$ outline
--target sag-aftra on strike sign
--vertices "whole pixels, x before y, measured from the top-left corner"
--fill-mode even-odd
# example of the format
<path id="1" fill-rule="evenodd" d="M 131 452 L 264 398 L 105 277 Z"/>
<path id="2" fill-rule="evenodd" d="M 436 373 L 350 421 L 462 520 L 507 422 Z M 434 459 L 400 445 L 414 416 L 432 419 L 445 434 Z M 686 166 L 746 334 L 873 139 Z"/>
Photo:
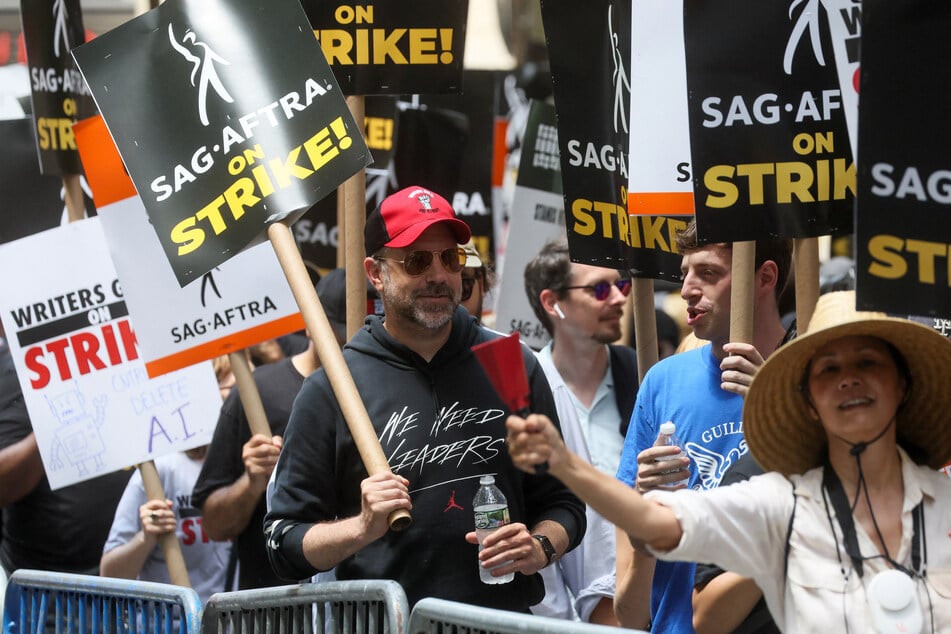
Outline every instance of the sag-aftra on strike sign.
<path id="1" fill-rule="evenodd" d="M 401 95 L 419 93 L 448 93 L 461 91 L 468 0 L 390 0 L 383 2 L 355 4 L 347 1 L 303 0 L 302 4 L 324 53 L 336 76 L 344 93 L 350 95 Z"/>
<path id="2" fill-rule="evenodd" d="M 172 0 L 73 51 L 140 196 L 179 283 L 183 286 L 236 254 L 263 233 L 268 222 L 297 217 L 372 160 L 300 5 L 292 0 Z"/>

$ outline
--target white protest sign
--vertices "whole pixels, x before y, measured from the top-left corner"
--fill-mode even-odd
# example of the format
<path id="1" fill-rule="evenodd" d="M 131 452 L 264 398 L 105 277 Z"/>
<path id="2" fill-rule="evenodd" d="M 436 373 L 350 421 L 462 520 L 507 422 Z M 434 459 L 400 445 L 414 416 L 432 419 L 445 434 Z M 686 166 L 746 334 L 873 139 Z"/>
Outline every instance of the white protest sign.
<path id="1" fill-rule="evenodd" d="M 247 249 L 203 276 L 202 280 L 184 288 L 180 287 L 166 262 L 158 238 L 151 228 L 141 198 L 135 197 L 98 209 L 113 261 L 123 285 L 130 312 L 134 316 L 148 316 L 138 321 L 137 333 L 148 374 L 155 376 L 304 328 L 297 305 L 270 244 L 264 243 Z"/>
<path id="2" fill-rule="evenodd" d="M 137 319 L 137 334 L 141 353 L 149 376 L 154 377 L 305 328 L 296 302 L 270 243 L 262 243 L 246 249 L 187 286 L 181 287 L 168 263 L 158 237 L 151 225 L 144 206 L 129 178 L 123 171 L 119 156 L 100 118 L 85 120 L 75 128 L 77 140 L 115 267 L 122 283 L 130 314 Z M 125 188 L 116 187 L 119 180 L 125 180 Z"/>
<path id="3" fill-rule="evenodd" d="M 857 160 L 858 114 L 858 79 L 860 58 L 859 53 L 861 37 L 861 2 L 854 0 L 822 0 L 828 17 L 836 68 L 839 80 L 841 98 L 851 145 L 853 160 Z"/>
<path id="4" fill-rule="evenodd" d="M 630 215 L 693 215 L 694 211 L 685 55 L 683 28 L 683 4 L 664 0 L 633 0 L 632 11 L 630 130 L 628 211 Z"/>
<path id="5" fill-rule="evenodd" d="M 495 326 L 497 330 L 507 333 L 518 331 L 523 342 L 537 350 L 545 346 L 550 337 L 529 304 L 524 285 L 524 270 L 529 261 L 539 252 L 546 242 L 566 237 L 564 202 L 561 185 L 560 159 L 554 106 L 541 102 L 532 102 L 521 153 L 520 165 L 512 202 L 503 270 L 499 287 Z"/>
<path id="6" fill-rule="evenodd" d="M 135 332 L 126 307 L 123 290 L 109 255 L 99 219 L 91 218 L 46 231 L 0 246 L 0 314 L 51 489 L 56 489 L 173 452 L 200 446 L 210 441 L 222 402 L 211 363 L 205 363 L 149 380 L 139 354 Z"/>

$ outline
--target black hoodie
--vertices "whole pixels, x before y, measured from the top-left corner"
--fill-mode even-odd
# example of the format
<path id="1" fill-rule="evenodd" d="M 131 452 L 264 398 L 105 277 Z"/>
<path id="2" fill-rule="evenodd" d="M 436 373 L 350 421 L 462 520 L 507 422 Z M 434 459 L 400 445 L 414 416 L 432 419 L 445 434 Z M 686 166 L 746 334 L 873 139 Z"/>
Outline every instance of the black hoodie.
<path id="1" fill-rule="evenodd" d="M 515 468 L 505 447 L 505 420 L 510 412 L 497 395 L 470 349 L 473 345 L 501 336 L 480 326 L 463 310 L 456 310 L 449 339 L 429 362 L 388 335 L 381 318 L 373 315 L 345 347 L 343 353 L 392 470 L 410 481 L 413 523 L 403 532 L 391 532 L 338 564 L 337 579 L 393 579 L 401 583 L 412 607 L 420 598 L 431 597 L 523 612 L 543 598 L 544 590 L 540 575 L 517 575 L 510 584 L 486 585 L 479 581 L 477 546 L 466 543 L 464 534 L 475 529 L 472 502 L 481 475 L 492 474 L 508 501 L 511 522 L 522 522 L 531 528 L 542 519 L 554 520 L 566 528 L 573 549 L 580 542 L 585 530 L 584 504 L 554 477 L 527 474 Z M 367 475 L 325 373 L 320 369 L 305 381 L 291 413 L 276 474 L 274 491 L 265 524 L 272 566 L 282 578 L 305 579 L 317 572 L 303 556 L 302 537 L 314 523 L 355 516 L 360 512 L 360 483 Z M 532 352 L 523 345 L 523 354 L 531 391 L 531 411 L 546 414 L 557 423 L 557 415 L 548 383 Z"/>

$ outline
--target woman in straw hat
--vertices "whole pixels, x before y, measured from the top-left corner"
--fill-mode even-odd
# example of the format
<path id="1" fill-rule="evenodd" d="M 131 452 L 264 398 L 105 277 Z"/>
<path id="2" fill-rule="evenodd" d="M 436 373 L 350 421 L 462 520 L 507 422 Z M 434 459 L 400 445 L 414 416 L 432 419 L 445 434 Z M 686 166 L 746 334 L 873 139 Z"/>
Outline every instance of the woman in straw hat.
<path id="1" fill-rule="evenodd" d="M 528 472 L 547 459 L 550 470 L 584 500 L 660 558 L 712 563 L 756 580 L 777 623 L 785 632 L 951 632 L 951 480 L 936 470 L 951 459 L 951 341 L 925 326 L 877 313 L 855 311 L 855 292 L 837 292 L 821 296 L 807 332 L 775 352 L 757 373 L 745 401 L 744 424 L 748 446 L 767 473 L 735 485 L 707 491 L 653 492 L 645 498 L 616 479 L 604 476 L 568 451 L 550 422 L 542 416 L 509 419 L 509 450 L 516 464 Z"/>

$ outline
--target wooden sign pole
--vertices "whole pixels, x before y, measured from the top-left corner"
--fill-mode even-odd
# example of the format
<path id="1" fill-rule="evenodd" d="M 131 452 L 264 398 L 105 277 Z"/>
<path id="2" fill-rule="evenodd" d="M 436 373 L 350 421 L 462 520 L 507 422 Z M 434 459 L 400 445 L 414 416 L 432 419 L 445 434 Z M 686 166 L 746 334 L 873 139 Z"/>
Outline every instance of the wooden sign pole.
<path id="1" fill-rule="evenodd" d="M 323 368 L 326 372 L 364 465 L 370 475 L 390 470 L 384 453 L 325 313 L 309 277 L 289 227 L 280 221 L 269 225 L 267 234 L 297 302 Z M 412 521 L 409 513 L 404 510 L 392 512 L 389 518 L 390 529 L 398 531 L 405 529 Z"/>
<path id="2" fill-rule="evenodd" d="M 191 587 L 190 581 L 178 538 L 176 532 L 163 534 L 158 539 L 165 558 L 172 584 L 184 587 Z M 138 465 L 147 497 L 151 500 L 159 500 L 164 502 L 167 498 L 156 468 L 153 461 L 147 461 Z"/>
<path id="3" fill-rule="evenodd" d="M 658 360 L 658 351 L 653 279 L 635 278 L 632 282 L 632 292 L 634 307 L 634 331 L 639 380 L 642 381 L 646 373 Z"/>
<path id="4" fill-rule="evenodd" d="M 62 178 L 64 189 L 64 200 L 67 212 L 68 222 L 72 222 L 82 220 L 85 215 L 85 208 L 83 192 L 79 174 L 66 174 Z"/>
<path id="5" fill-rule="evenodd" d="M 247 417 L 249 426 L 252 434 L 263 434 L 269 438 L 273 435 L 264 410 L 260 395 L 255 382 L 248 362 L 243 352 L 237 351 L 229 354 L 229 358 L 232 371 L 235 377 L 236 385 L 241 403 Z"/>
<path id="6" fill-rule="evenodd" d="M 176 585 L 184 587 L 191 587 L 180 544 L 176 533 L 163 534 L 159 539 L 159 543 L 164 555 L 169 572 L 171 582 Z M 80 178 L 79 174 L 63 175 L 66 208 L 69 222 L 75 222 L 83 219 L 85 215 L 85 208 Z M 153 461 L 148 461 L 138 466 L 147 496 L 150 500 L 155 499 L 163 501 L 167 499 L 163 486 Z"/>
<path id="7" fill-rule="evenodd" d="M 819 275 L 818 238 L 806 238 L 794 240 L 795 286 L 796 310 L 796 327 L 798 334 L 807 331 L 810 322 L 819 296 Z"/>
<path id="8" fill-rule="evenodd" d="M 751 241 L 733 242 L 732 264 L 730 342 L 753 343 L 753 306 L 754 286 L 753 281 L 755 262 L 755 242 Z"/>
<path id="9" fill-rule="evenodd" d="M 366 169 L 361 169 L 343 184 L 345 207 L 344 215 L 345 229 L 344 235 L 346 280 L 346 331 L 348 341 L 362 326 L 366 316 L 366 275 L 363 267 L 364 253 L 364 230 L 366 218 Z M 365 99 L 361 96 L 352 96 L 347 98 L 348 107 L 359 129 L 364 130 L 365 110 Z"/>

